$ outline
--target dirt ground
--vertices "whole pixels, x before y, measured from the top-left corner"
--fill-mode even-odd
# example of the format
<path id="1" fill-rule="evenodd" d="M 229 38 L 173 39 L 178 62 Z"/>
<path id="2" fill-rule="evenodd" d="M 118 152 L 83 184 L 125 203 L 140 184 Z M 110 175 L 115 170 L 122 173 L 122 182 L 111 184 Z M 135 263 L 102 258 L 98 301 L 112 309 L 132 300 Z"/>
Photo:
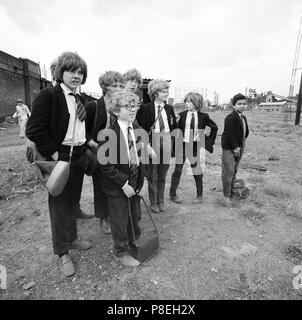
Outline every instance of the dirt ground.
<path id="1" fill-rule="evenodd" d="M 177 205 L 168 199 L 171 173 L 175 166 L 172 162 L 167 178 L 166 195 L 167 212 L 153 215 L 160 234 L 160 251 L 144 265 L 134 269 L 121 266 L 113 257 L 111 236 L 103 234 L 96 219 L 78 221 L 79 237 L 92 240 L 93 248 L 86 252 L 70 251 L 78 269 L 75 275 L 67 279 L 61 276 L 57 268 L 57 260 L 52 251 L 50 224 L 47 202 L 47 193 L 37 180 L 35 170 L 26 162 L 24 141 L 18 137 L 18 127 L 11 125 L 0 132 L 0 264 L 7 268 L 7 290 L 0 290 L 0 299 L 51 299 L 104 300 L 108 299 L 125 300 L 182 299 L 186 300 L 225 299 L 302 299 L 302 289 L 294 289 L 293 280 L 297 275 L 292 272 L 295 265 L 302 265 L 302 128 L 291 125 L 283 127 L 283 114 L 273 115 L 265 113 L 246 112 L 250 128 L 250 134 L 238 176 L 244 178 L 251 190 L 251 196 L 245 200 L 237 201 L 227 204 L 222 195 L 221 174 L 221 153 L 220 140 L 226 112 L 217 111 L 209 114 L 219 127 L 214 153 L 206 155 L 206 165 L 204 175 L 204 204 L 193 205 L 192 200 L 195 196 L 194 178 L 184 170 L 178 193 L 184 200 L 183 204 Z M 82 209 L 87 212 L 93 212 L 92 182 L 90 177 L 85 177 L 81 202 Z M 145 213 L 142 222 L 143 232 L 152 228 Z M 248 167 L 256 166 L 267 169 L 263 171 Z M 148 201 L 145 182 L 144 190 L 145 197 Z M 25 289 L 26 285 L 31 283 L 31 288 Z"/>

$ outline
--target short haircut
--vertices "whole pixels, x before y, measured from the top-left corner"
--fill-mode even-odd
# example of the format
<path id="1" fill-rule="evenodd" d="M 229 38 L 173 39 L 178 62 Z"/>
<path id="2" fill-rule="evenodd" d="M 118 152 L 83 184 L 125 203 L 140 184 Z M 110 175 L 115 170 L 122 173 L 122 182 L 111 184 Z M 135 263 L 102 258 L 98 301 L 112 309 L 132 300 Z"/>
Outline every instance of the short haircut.
<path id="1" fill-rule="evenodd" d="M 140 104 L 140 99 L 136 94 L 129 92 L 124 89 L 114 93 L 109 104 L 109 106 L 108 111 L 111 112 L 119 113 L 122 105 L 122 102 L 125 102 L 129 104 L 133 104 L 138 107 Z"/>
<path id="2" fill-rule="evenodd" d="M 203 105 L 203 96 L 200 94 L 196 92 L 190 92 L 185 96 L 184 101 L 185 102 L 189 101 L 192 102 L 196 109 L 202 109 Z"/>
<path id="3" fill-rule="evenodd" d="M 73 52 L 64 52 L 58 57 L 57 64 L 55 70 L 55 75 L 54 73 L 55 78 L 58 82 L 59 83 L 63 82 L 63 73 L 66 71 L 71 71 L 71 72 L 75 71 L 79 68 L 80 68 L 83 74 L 83 79 L 81 84 L 85 84 L 87 77 L 87 65 L 83 58 L 80 57 L 77 53 Z"/>
<path id="4" fill-rule="evenodd" d="M 56 58 L 51 62 L 50 66 L 51 74 L 54 79 L 55 77 L 55 69 L 57 65 L 58 61 L 58 58 Z"/>
<path id="5" fill-rule="evenodd" d="M 127 71 L 123 74 L 123 77 L 125 84 L 127 81 L 136 80 L 138 83 L 139 86 L 142 82 L 142 77 L 140 73 L 137 69 L 134 68 Z"/>
<path id="6" fill-rule="evenodd" d="M 150 96 L 153 101 L 157 92 L 167 89 L 169 89 L 170 85 L 168 82 L 162 79 L 154 79 L 148 83 L 148 93 Z"/>
<path id="7" fill-rule="evenodd" d="M 232 103 L 234 107 L 236 103 L 238 100 L 245 100 L 247 99 L 246 96 L 242 95 L 244 94 L 239 93 L 237 94 L 232 98 Z"/>
<path id="8" fill-rule="evenodd" d="M 99 84 L 103 92 L 103 94 L 104 96 L 107 92 L 107 87 L 117 82 L 119 82 L 123 83 L 123 77 L 120 72 L 114 71 L 106 71 L 104 74 L 100 75 L 99 80 Z"/>

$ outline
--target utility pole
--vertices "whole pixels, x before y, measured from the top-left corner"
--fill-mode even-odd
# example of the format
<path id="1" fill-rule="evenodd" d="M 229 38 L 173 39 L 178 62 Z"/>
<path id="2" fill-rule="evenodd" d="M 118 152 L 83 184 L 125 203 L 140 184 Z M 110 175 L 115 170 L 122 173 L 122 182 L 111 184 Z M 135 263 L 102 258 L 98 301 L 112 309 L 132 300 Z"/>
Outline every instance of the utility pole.
<path id="1" fill-rule="evenodd" d="M 300 88 L 299 90 L 297 106 L 296 114 L 295 125 L 299 125 L 300 123 L 301 112 L 302 96 L 302 73 L 301 75 Z"/>

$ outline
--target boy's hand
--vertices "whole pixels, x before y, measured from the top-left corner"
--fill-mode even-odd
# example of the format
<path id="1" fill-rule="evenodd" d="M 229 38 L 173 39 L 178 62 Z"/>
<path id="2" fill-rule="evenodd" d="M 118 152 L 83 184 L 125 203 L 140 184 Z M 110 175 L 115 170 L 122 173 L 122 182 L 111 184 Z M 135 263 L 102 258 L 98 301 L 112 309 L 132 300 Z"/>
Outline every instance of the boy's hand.
<path id="1" fill-rule="evenodd" d="M 128 198 L 130 198 L 136 194 L 133 188 L 127 183 L 122 189 L 125 194 Z"/>
<path id="2" fill-rule="evenodd" d="M 236 158 L 240 157 L 240 147 L 237 147 L 237 148 L 233 150 L 234 154 L 234 155 Z"/>
<path id="3" fill-rule="evenodd" d="M 88 143 L 88 146 L 92 149 L 97 150 L 98 146 L 98 143 L 97 143 L 91 139 Z"/>
<path id="4" fill-rule="evenodd" d="M 156 154 L 154 150 L 149 143 L 147 146 L 148 155 L 151 156 L 152 159 L 156 159 L 157 158 Z"/>

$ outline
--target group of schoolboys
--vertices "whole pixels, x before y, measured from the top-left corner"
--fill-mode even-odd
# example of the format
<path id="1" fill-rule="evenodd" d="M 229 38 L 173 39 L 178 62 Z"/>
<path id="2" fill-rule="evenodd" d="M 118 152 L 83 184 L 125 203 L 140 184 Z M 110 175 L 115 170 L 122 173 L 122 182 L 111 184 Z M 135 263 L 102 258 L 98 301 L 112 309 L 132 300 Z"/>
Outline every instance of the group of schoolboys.
<path id="1" fill-rule="evenodd" d="M 203 194 L 203 175 L 200 164 L 200 152 L 204 149 L 212 153 L 218 129 L 207 113 L 200 112 L 203 105 L 202 95 L 193 92 L 186 95 L 184 100 L 188 110 L 182 112 L 176 117 L 173 107 L 166 103 L 169 93 L 169 82 L 159 79 L 152 80 L 148 85 L 148 91 L 152 102 L 141 105 L 139 97 L 135 94 L 142 80 L 140 73 L 135 69 L 130 70 L 123 75 L 114 71 L 108 71 L 99 77 L 99 84 L 104 94 L 99 100 L 87 102 L 80 93 L 79 87 L 86 82 L 87 74 L 87 64 L 77 53 L 63 52 L 52 65 L 53 82 L 51 86 L 40 91 L 32 106 L 32 114 L 27 123 L 26 136 L 35 143 L 39 151 L 46 159 L 67 161 L 73 145 L 69 178 L 63 191 L 57 198 L 49 194 L 48 198 L 54 254 L 58 256 L 59 270 L 66 276 L 72 276 L 75 272 L 75 266 L 69 253 L 69 249 L 86 250 L 91 248 L 91 242 L 77 239 L 77 218 L 88 216 L 79 208 L 85 168 L 85 149 L 90 148 L 98 154 L 99 165 L 92 175 L 94 194 L 94 212 L 106 234 L 112 233 L 115 258 L 125 266 L 137 266 L 141 263 L 132 257 L 130 252 L 141 233 L 139 223 L 141 219 L 140 192 L 146 177 L 148 181 L 148 189 L 151 211 L 157 213 L 166 211 L 164 196 L 166 177 L 170 164 L 172 148 L 174 149 L 176 165 L 171 180 L 170 199 L 176 203 L 181 203 L 182 199 L 176 193 L 185 160 L 189 160 L 195 181 L 197 194 L 194 203 L 201 203 Z M 246 119 L 242 114 L 247 100 L 243 95 L 236 95 L 233 100 L 234 110 L 225 120 L 225 128 L 222 138 L 222 175 L 224 196 L 232 198 L 232 183 L 235 160 L 241 158 L 248 133 L 248 127 Z M 107 142 L 108 148 L 107 152 L 116 154 L 115 160 L 102 162 L 98 152 Z M 141 138 L 138 134 L 140 128 L 145 130 L 147 138 L 141 144 L 141 150 L 138 150 L 138 142 Z M 147 166 L 142 164 L 141 157 L 142 153 L 147 155 Z M 115 134 L 115 139 L 108 139 L 107 132 Z M 210 135 L 205 135 L 204 130 L 210 127 Z M 171 137 L 175 131 L 174 142 L 171 145 Z"/>

